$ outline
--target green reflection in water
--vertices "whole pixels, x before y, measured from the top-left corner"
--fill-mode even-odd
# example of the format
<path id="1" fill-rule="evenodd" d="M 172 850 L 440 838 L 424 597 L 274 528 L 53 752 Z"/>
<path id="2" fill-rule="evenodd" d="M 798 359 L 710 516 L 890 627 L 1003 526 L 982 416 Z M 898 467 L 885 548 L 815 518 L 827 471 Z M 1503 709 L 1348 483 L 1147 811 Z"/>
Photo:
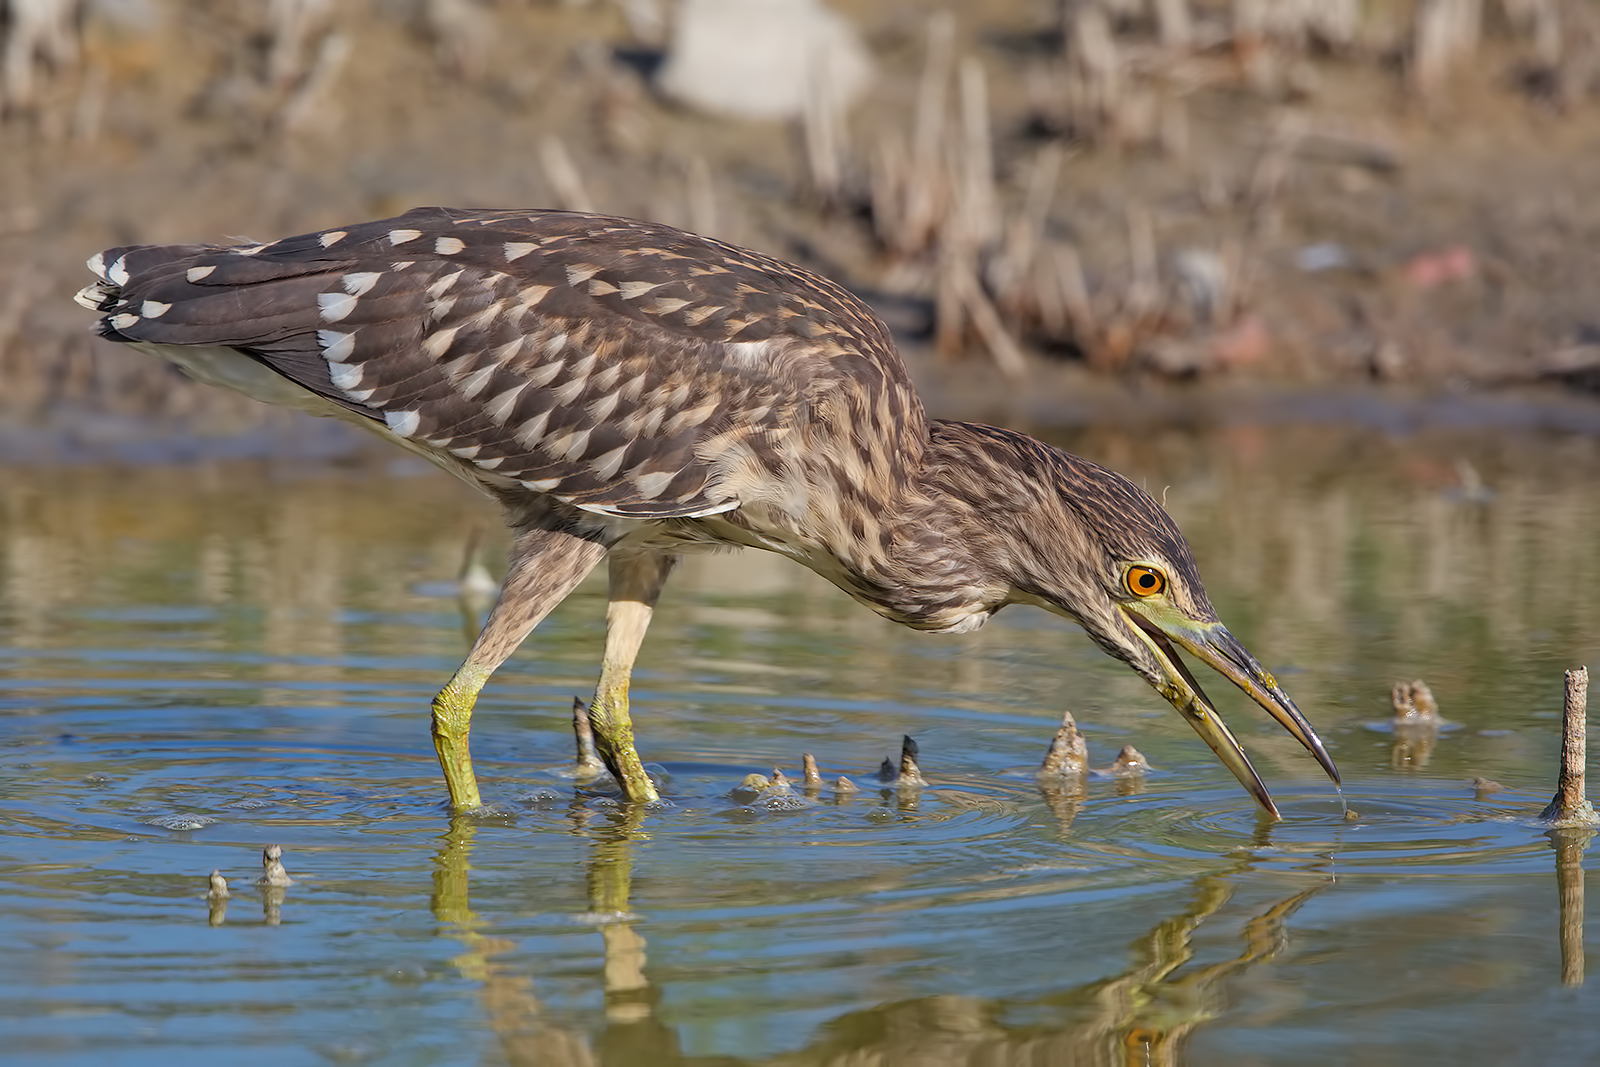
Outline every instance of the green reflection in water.
<path id="1" fill-rule="evenodd" d="M 1237 429 L 1207 437 L 1084 433 L 1062 443 L 1126 471 L 1162 496 L 1190 536 L 1218 611 L 1296 696 L 1342 766 L 1359 819 L 1348 823 L 1311 762 L 1240 697 L 1214 691 L 1285 809 L 1286 823 L 1271 828 L 1160 699 L 1059 620 L 1018 608 L 968 638 L 932 638 L 891 627 L 801 569 L 755 553 L 693 557 L 668 587 L 637 681 L 642 751 L 672 771 L 674 807 L 627 813 L 564 778 L 571 696 L 589 690 L 603 634 L 603 586 L 592 582 L 559 611 L 487 690 L 475 737 L 497 817 L 449 821 L 427 735 L 426 702 L 466 649 L 465 623 L 446 586 L 475 527 L 500 545 L 490 510 L 448 480 L 358 464 L 312 471 L 261 464 L 11 470 L 0 484 L 0 945 L 0 1002 L 13 1053 L 29 1061 L 208 1060 L 246 1048 L 273 1048 L 285 1062 L 695 1063 L 1384 1062 L 1436 1057 L 1483 1063 L 1600 1054 L 1594 998 L 1582 983 L 1583 835 L 1549 836 L 1524 821 L 1552 788 L 1562 669 L 1594 659 L 1600 455 L 1590 440 Z M 1095 778 L 1039 788 L 1028 774 L 1063 706 L 1077 714 L 1100 767 L 1123 742 L 1137 743 L 1158 769 L 1146 781 Z M 746 771 L 795 766 L 805 750 L 870 788 L 780 811 L 725 796 Z M 1425 677 L 1456 728 L 1402 752 L 1383 728 L 1391 683 Z M 912 793 L 873 788 L 872 772 L 907 730 L 918 735 L 932 787 Z M 278 841 L 297 880 L 275 903 L 251 886 L 262 844 Z M 216 920 L 202 897 L 213 866 L 232 877 L 236 893 Z M 1480 775 L 1511 787 L 1479 799 L 1467 782 Z"/>

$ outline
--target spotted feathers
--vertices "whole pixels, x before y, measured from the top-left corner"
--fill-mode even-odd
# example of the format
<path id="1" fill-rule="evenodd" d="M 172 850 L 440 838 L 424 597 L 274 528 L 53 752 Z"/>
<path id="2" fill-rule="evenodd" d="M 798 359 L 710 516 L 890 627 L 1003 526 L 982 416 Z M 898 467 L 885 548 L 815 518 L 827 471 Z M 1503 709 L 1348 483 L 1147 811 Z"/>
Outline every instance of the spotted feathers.
<path id="1" fill-rule="evenodd" d="M 883 326 L 857 299 L 825 279 L 758 254 L 662 226 L 566 212 L 492 212 L 420 209 L 399 218 L 240 246 L 138 246 L 108 250 L 89 262 L 102 281 L 80 292 L 79 301 L 102 312 L 98 333 L 169 354 L 185 345 L 232 351 L 275 372 L 347 415 L 361 417 L 500 492 L 517 485 L 605 515 L 640 518 L 693 517 L 729 511 L 744 504 L 802 514 L 819 477 L 844 477 L 864 496 L 888 486 L 925 440 L 922 410 Z M 839 463 L 836 442 L 869 452 Z"/>

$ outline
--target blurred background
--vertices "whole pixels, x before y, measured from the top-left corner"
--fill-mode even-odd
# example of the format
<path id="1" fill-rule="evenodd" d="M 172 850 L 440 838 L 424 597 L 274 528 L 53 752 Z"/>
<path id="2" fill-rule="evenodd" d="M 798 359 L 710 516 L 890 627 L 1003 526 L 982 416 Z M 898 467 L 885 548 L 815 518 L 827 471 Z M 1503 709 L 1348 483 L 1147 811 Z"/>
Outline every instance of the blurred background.
<path id="1" fill-rule="evenodd" d="M 271 238 L 396 213 L 417 205 L 578 208 L 664 220 L 800 262 L 846 283 L 887 317 L 939 414 L 1010 414 L 1043 423 L 1080 421 L 1083 396 L 1126 413 L 1194 414 L 1210 403 L 1169 381 L 1314 389 L 1379 381 L 1424 391 L 1519 388 L 1533 381 L 1586 389 L 1600 376 L 1600 322 L 1585 284 L 1600 248 L 1600 9 L 1584 0 L 1018 0 L 931 5 L 922 0 L 115 0 L 4 0 L 0 128 L 0 439 L 9 454 L 131 435 L 148 415 L 225 435 L 286 417 L 184 382 L 165 366 L 92 342 L 70 295 L 85 280 L 84 257 L 113 243 Z"/>

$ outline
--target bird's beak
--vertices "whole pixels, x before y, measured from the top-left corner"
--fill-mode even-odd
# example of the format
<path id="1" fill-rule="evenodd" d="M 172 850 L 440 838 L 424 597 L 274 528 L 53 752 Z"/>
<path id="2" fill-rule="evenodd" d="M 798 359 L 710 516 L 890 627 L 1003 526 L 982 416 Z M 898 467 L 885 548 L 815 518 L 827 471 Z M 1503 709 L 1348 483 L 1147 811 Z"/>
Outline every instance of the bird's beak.
<path id="1" fill-rule="evenodd" d="M 1340 774 L 1314 730 L 1274 679 L 1220 622 L 1198 622 L 1179 615 L 1169 606 L 1146 601 L 1120 605 L 1135 636 L 1148 646 L 1159 668 L 1160 680 L 1152 683 L 1188 722 L 1274 820 L 1280 817 L 1272 798 L 1242 748 L 1172 646 L 1174 642 L 1223 675 L 1250 696 L 1312 754 L 1336 785 Z"/>

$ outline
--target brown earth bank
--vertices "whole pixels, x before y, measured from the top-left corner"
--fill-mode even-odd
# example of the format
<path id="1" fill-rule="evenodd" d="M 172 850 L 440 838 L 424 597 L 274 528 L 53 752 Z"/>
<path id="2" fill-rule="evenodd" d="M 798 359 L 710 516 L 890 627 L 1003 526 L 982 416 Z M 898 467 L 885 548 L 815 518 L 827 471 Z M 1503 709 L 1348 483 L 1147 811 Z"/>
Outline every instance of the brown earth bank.
<path id="1" fill-rule="evenodd" d="M 873 80 L 853 103 L 814 83 L 792 118 L 730 118 L 673 102 L 657 74 L 681 47 L 685 19 L 716 16 L 710 0 L 273 0 L 9 0 L 0 133 L 0 448 L 8 452 L 121 450 L 153 425 L 185 424 L 197 449 L 247 431 L 264 439 L 291 430 L 302 449 L 341 448 L 341 433 L 307 437 L 303 421 L 184 381 L 158 363 L 88 338 L 88 314 L 71 303 L 90 253 L 116 243 L 272 238 L 430 205 L 571 207 L 659 219 L 795 260 L 845 282 L 885 315 L 936 413 L 1032 423 L 1323 418 L 1471 421 L 1589 430 L 1595 419 L 1581 396 L 1600 382 L 1600 318 L 1592 297 L 1600 243 L 1600 10 L 1582 0 L 1276 0 L 1016 0 L 931 6 L 918 0 L 834 0 L 832 8 L 866 48 Z"/>

